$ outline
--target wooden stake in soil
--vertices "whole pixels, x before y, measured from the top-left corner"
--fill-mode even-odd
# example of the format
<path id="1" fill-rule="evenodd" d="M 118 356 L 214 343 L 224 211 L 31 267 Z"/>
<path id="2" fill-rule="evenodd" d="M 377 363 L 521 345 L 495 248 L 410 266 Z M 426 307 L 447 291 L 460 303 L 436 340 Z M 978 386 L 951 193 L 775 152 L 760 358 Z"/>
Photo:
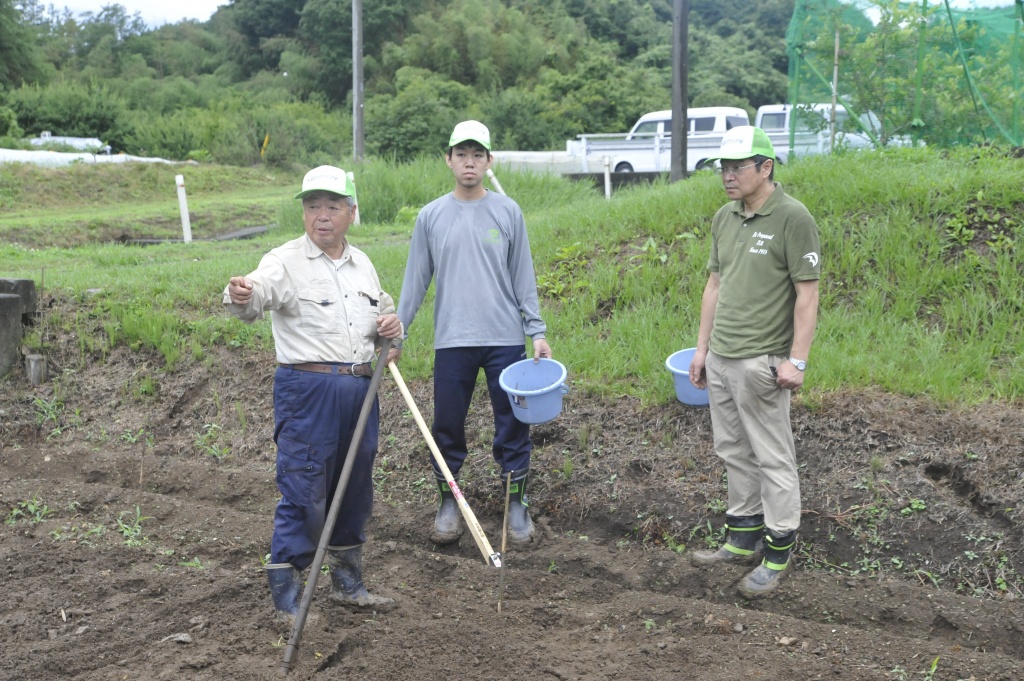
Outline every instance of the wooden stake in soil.
<path id="1" fill-rule="evenodd" d="M 502 530 L 501 554 L 503 559 L 499 577 L 499 590 L 498 597 L 497 612 L 500 613 L 502 609 L 502 602 L 504 590 L 504 579 L 507 560 L 506 544 L 510 496 L 512 475 L 513 471 L 509 471 L 506 481 L 505 490 L 505 503 Z"/>

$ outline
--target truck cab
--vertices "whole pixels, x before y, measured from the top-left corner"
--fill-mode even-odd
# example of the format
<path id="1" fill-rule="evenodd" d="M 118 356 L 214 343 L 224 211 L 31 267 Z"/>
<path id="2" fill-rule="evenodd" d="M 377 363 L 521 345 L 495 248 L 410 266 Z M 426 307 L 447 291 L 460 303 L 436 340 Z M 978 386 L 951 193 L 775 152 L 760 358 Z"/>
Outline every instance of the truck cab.
<path id="1" fill-rule="evenodd" d="M 794 127 L 793 154 L 797 157 L 830 152 L 831 144 L 831 131 L 832 103 L 816 103 L 793 106 L 787 103 L 759 106 L 755 119 L 755 125 L 763 129 L 771 139 L 780 163 L 788 163 L 790 150 L 789 134 L 791 121 Z M 845 106 L 837 103 L 835 111 L 835 147 L 848 149 L 873 148 L 882 128 L 881 122 L 875 112 L 867 111 L 855 121 Z M 888 140 L 889 146 L 902 146 L 909 144 L 909 140 L 893 137 Z"/>
<path id="2" fill-rule="evenodd" d="M 750 125 L 746 110 L 736 107 L 698 107 L 687 109 L 687 137 L 703 133 L 723 133 L 736 126 Z M 671 126 L 672 110 L 667 110 L 648 113 L 641 116 L 627 135 L 627 140 L 640 136 L 652 136 L 656 135 L 671 136 Z"/>
<path id="3" fill-rule="evenodd" d="M 616 172 L 663 172 L 670 168 L 672 110 L 664 110 L 648 113 L 640 117 L 625 137 L 625 147 L 616 151 L 611 160 L 611 167 Z M 707 159 L 718 151 L 723 134 L 735 126 L 749 125 L 749 116 L 744 109 L 736 107 L 696 107 L 687 109 L 687 170 L 692 171 L 709 166 Z"/>

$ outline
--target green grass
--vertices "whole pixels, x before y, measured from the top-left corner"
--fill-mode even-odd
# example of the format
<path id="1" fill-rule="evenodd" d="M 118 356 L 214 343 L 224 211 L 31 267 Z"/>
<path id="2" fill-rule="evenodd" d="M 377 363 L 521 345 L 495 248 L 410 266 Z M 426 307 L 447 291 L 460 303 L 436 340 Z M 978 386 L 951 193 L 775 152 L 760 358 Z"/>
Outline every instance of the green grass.
<path id="1" fill-rule="evenodd" d="M 803 398 L 813 405 L 816 395 L 833 391 L 875 389 L 908 395 L 924 395 L 947 405 L 1024 398 L 1024 336 L 1020 322 L 1024 306 L 1024 185 L 1024 162 L 995 149 L 949 152 L 909 149 L 810 158 L 779 169 L 776 178 L 811 210 L 821 229 L 824 255 L 819 324 Z M 196 172 L 194 222 L 202 224 L 208 211 L 237 216 L 257 205 L 274 216 L 267 233 L 246 241 L 175 243 L 146 247 L 91 242 L 80 226 L 84 210 L 104 215 L 96 234 L 114 223 L 141 235 L 151 229 L 144 216 L 158 204 L 177 215 L 173 176 L 181 167 L 139 170 L 121 166 L 68 171 L 0 168 L 0 197 L 47 195 L 0 217 L 0 233 L 30 234 L 36 250 L 17 245 L 0 246 L 0 277 L 34 278 L 45 294 L 75 300 L 74 313 L 48 313 L 30 340 L 45 351 L 47 329 L 75 329 L 83 361 L 96 361 L 120 343 L 161 354 L 168 370 L 202 358 L 212 343 L 272 351 L 268 322 L 247 326 L 223 313 L 220 293 L 230 276 L 250 272 L 266 251 L 301 233 L 300 214 L 292 198 L 303 173 L 273 175 L 254 169 L 186 167 L 184 173 Z M 554 355 L 568 367 L 572 389 L 602 396 L 636 395 L 649 402 L 674 400 L 672 380 L 663 363 L 668 354 L 695 343 L 712 214 L 726 201 L 718 178 L 706 172 L 672 185 L 663 182 L 621 190 L 608 202 L 592 188 L 547 175 L 506 173 L 498 179 L 525 210 Z M 451 188 L 450 173 L 438 156 L 402 165 L 372 160 L 356 168 L 362 222 L 350 231 L 351 242 L 371 254 L 386 290 L 398 297 L 414 217 L 422 205 Z M 432 360 L 431 296 L 417 316 L 403 360 L 403 374 L 410 379 L 429 377 Z M 92 170 L 116 190 L 117 200 L 91 204 L 75 187 L 89 185 Z M 79 247 L 61 247 L 62 230 L 77 230 Z"/>

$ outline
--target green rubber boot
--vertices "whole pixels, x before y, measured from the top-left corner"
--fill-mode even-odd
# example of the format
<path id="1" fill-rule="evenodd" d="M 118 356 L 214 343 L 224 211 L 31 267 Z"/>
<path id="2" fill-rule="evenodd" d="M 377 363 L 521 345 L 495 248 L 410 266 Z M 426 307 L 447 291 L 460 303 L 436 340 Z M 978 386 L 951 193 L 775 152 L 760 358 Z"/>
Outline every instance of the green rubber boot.
<path id="1" fill-rule="evenodd" d="M 526 492 L 526 486 L 529 470 L 513 471 L 511 483 L 508 482 L 507 472 L 502 478 L 503 492 L 507 492 L 509 497 L 508 516 L 508 539 L 515 544 L 523 544 L 531 542 L 535 535 L 535 527 L 530 516 L 528 509 L 529 504 Z"/>
<path id="2" fill-rule="evenodd" d="M 762 557 L 762 535 L 765 528 L 762 515 L 739 517 L 727 515 L 726 526 L 726 542 L 716 550 L 701 550 L 690 553 L 691 564 L 697 567 L 709 567 L 724 563 L 751 565 Z"/>
<path id="3" fill-rule="evenodd" d="M 443 545 L 455 543 L 463 535 L 463 528 L 461 520 L 461 512 L 451 488 L 446 480 L 438 480 L 440 503 L 434 522 L 434 527 L 430 538 L 434 543 Z"/>

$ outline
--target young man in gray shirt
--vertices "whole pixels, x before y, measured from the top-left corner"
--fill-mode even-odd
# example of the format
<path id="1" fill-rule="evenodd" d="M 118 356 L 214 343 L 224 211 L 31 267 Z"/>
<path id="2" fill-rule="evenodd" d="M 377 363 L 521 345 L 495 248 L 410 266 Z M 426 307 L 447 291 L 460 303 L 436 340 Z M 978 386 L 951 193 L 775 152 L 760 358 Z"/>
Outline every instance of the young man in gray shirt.
<path id="1" fill-rule="evenodd" d="M 453 477 L 457 478 L 467 455 L 465 423 L 479 371 L 484 370 L 494 416 L 495 434 L 491 451 L 500 468 L 503 485 L 511 476 L 509 512 L 509 538 L 516 543 L 530 542 L 534 533 L 525 490 L 532 446 L 528 426 L 515 418 L 507 395 L 499 385 L 499 373 L 512 364 L 525 358 L 525 337 L 531 337 L 535 361 L 553 356 L 545 338 L 546 326 L 540 315 L 535 275 L 522 209 L 511 198 L 484 189 L 483 180 L 492 161 L 489 129 L 478 121 L 464 121 L 456 126 L 450 138 L 446 158 L 455 178 L 455 189 L 421 209 L 415 225 L 397 313 L 408 332 L 433 278 L 435 282 L 434 323 L 435 354 L 434 371 L 434 419 L 431 431 Z M 456 542 L 463 532 L 457 503 L 436 463 L 432 463 L 442 498 L 431 538 L 439 544 Z"/>

